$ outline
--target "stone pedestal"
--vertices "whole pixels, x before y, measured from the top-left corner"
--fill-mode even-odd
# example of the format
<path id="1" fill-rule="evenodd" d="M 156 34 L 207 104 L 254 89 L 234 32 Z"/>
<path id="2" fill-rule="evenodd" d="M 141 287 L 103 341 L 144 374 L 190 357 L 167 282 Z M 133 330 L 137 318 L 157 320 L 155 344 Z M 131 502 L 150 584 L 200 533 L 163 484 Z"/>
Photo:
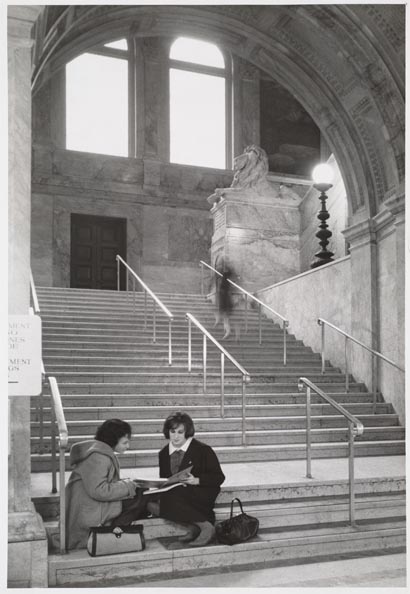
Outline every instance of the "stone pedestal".
<path id="1" fill-rule="evenodd" d="M 216 200 L 211 211 L 214 222 L 214 230 L 211 249 L 211 261 L 213 265 L 218 256 L 222 256 L 240 277 L 239 284 L 251 292 L 265 287 L 300 273 L 299 254 L 300 218 L 298 205 L 300 199 L 290 191 L 281 197 L 264 196 L 249 188 L 243 189 L 229 188 L 227 189 L 218 189 L 212 197 Z"/>

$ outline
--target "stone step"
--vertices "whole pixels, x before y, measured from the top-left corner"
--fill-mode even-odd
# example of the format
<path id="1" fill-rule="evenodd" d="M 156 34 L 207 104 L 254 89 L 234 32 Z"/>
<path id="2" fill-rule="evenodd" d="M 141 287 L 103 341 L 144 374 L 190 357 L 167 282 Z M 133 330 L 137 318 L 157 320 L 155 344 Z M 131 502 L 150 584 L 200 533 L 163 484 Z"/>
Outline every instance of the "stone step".
<path id="1" fill-rule="evenodd" d="M 361 522 L 355 528 L 338 524 L 327 527 L 313 527 L 289 528 L 279 532 L 275 529 L 262 530 L 253 540 L 233 546 L 218 544 L 195 548 L 188 548 L 176 551 L 167 550 L 167 539 L 150 540 L 146 550 L 137 553 L 91 558 L 86 551 L 71 552 L 66 555 L 50 555 L 49 560 L 49 572 L 48 581 L 49 587 L 78 587 L 117 586 L 140 582 L 142 586 L 147 580 L 166 576 L 168 578 L 179 576 L 187 572 L 209 572 L 209 570 L 230 570 L 245 567 L 260 567 L 274 561 L 275 565 L 295 563 L 297 559 L 326 559 L 339 558 L 342 554 L 358 556 L 366 555 L 383 547 L 384 551 L 403 551 L 406 543 L 404 522 L 393 518 L 382 522 Z"/>
<path id="2" fill-rule="evenodd" d="M 52 332 L 47 330 L 43 332 L 43 341 L 49 347 L 56 343 L 61 343 L 67 346 L 74 345 L 80 341 L 84 343 L 105 343 L 105 346 L 111 346 L 115 343 L 120 343 L 126 345 L 135 343 L 149 346 L 153 344 L 151 339 L 152 331 L 140 332 L 134 332 L 131 330 L 125 333 L 110 334 L 106 331 L 90 333 L 70 332 Z M 263 336 L 262 345 L 259 345 L 259 340 L 257 336 L 248 335 L 242 337 L 236 349 L 243 349 L 254 348 L 258 346 L 271 347 L 277 346 L 283 348 L 283 339 L 280 335 L 272 336 L 267 334 Z M 184 334 L 176 335 L 172 335 L 172 345 L 178 346 L 182 345 L 187 349 L 188 339 L 188 331 Z M 215 339 L 221 341 L 223 346 L 227 348 L 236 342 L 233 333 L 228 339 L 222 341 L 222 337 L 214 336 Z M 156 339 L 158 343 L 165 342 L 168 346 L 168 331 L 161 332 L 157 332 Z M 192 334 L 191 341 L 196 344 L 202 344 L 203 334 L 198 331 Z M 298 346 L 303 346 L 302 342 L 289 337 L 289 343 Z M 231 351 L 231 347 L 227 350 Z"/>
<path id="3" fill-rule="evenodd" d="M 246 424 L 247 430 L 306 430 L 306 416 L 288 417 L 247 416 Z M 135 410 L 122 409 L 121 418 L 132 425 L 133 434 L 157 433 L 162 435 L 164 418 L 163 414 L 157 415 L 155 409 L 151 409 L 152 418 L 140 418 Z M 197 432 L 222 431 L 241 431 L 242 425 L 242 418 L 192 417 Z M 68 432 L 70 436 L 93 433 L 101 423 L 101 414 L 110 412 L 110 407 L 104 410 L 98 409 L 92 419 L 71 419 L 67 411 L 66 418 Z M 367 428 L 378 428 L 382 429 L 394 427 L 403 431 L 403 427 L 398 426 L 398 420 L 397 415 L 359 415 L 358 419 L 363 423 L 367 436 Z M 311 416 L 311 426 L 313 430 L 329 428 L 347 428 L 347 422 L 343 415 L 329 415 L 325 416 Z M 45 409 L 44 430 L 45 435 L 50 435 L 50 409 Z M 32 420 L 32 437 L 39 436 L 39 422 Z M 82 409 L 76 413 L 84 414 Z M 117 408 L 114 414 L 118 414 Z"/>
<path id="4" fill-rule="evenodd" d="M 43 361 L 47 371 L 49 368 L 87 365 L 91 366 L 114 366 L 118 365 L 125 366 L 141 365 L 150 366 L 157 365 L 168 366 L 168 356 L 159 354 L 153 355 L 149 357 L 140 356 L 126 357 L 110 354 L 103 356 L 76 356 L 43 355 Z M 291 355 L 287 357 L 287 365 L 283 366 L 283 357 L 278 356 L 272 357 L 271 356 L 248 358 L 241 358 L 241 362 L 245 365 L 260 366 L 261 370 L 274 366 L 289 369 L 293 366 L 298 366 L 319 365 L 320 361 L 319 357 L 309 356 L 304 357 Z M 181 366 L 187 366 L 187 355 L 182 356 L 172 356 L 172 366 L 177 368 Z M 220 366 L 220 354 L 212 353 L 207 356 L 207 365 Z M 199 353 L 192 357 L 192 364 L 203 366 L 202 357 Z M 335 369 L 327 362 L 325 370 Z M 230 362 L 226 359 L 226 365 Z"/>
<path id="5" fill-rule="evenodd" d="M 260 445 L 306 444 L 306 429 L 289 429 L 254 430 L 246 428 L 246 441 L 249 446 Z M 197 438 L 213 447 L 240 446 L 242 442 L 242 434 L 240 429 L 218 430 L 214 429 L 209 431 L 196 430 Z M 364 433 L 355 438 L 355 444 L 362 442 L 374 442 L 378 440 L 389 441 L 400 441 L 405 439 L 405 432 L 403 427 L 369 427 L 365 429 Z M 311 430 L 311 443 L 318 443 L 349 442 L 349 432 L 347 428 L 316 428 Z M 167 443 L 159 430 L 155 433 L 149 433 L 133 434 L 130 440 L 130 448 L 141 450 L 161 449 Z M 69 446 L 77 442 L 92 439 L 97 425 L 82 427 L 83 433 L 70 432 L 68 442 Z M 39 437 L 31 436 L 31 453 L 39 453 Z M 46 433 L 43 440 L 45 453 L 51 452 L 51 438 Z"/>
<path id="6" fill-rule="evenodd" d="M 320 480 L 306 479 L 293 483 L 264 484 L 222 485 L 221 491 L 216 500 L 216 511 L 221 507 L 230 505 L 231 501 L 234 497 L 239 497 L 243 504 L 247 507 L 258 502 L 271 505 L 284 503 L 300 505 L 307 501 L 322 501 L 324 497 L 333 500 L 337 498 L 346 500 L 349 494 L 349 484 L 347 479 Z M 395 496 L 399 498 L 405 495 L 406 483 L 405 477 L 382 477 L 378 478 L 355 478 L 355 495 L 359 502 L 361 498 L 370 497 L 391 497 Z M 46 495 L 37 495 L 32 498 L 37 512 L 47 521 L 58 519 L 59 515 L 59 495 L 50 493 Z M 135 479 L 138 475 L 138 469 L 128 469 Z M 49 473 L 45 484 L 51 485 L 51 473 Z"/>
<path id="7" fill-rule="evenodd" d="M 85 356 L 106 355 L 107 351 L 118 357 L 139 356 L 159 356 L 168 357 L 168 343 L 163 342 L 155 343 L 149 342 L 142 344 L 122 344 L 116 343 L 114 353 L 110 342 L 71 342 L 53 340 L 45 342 L 42 350 L 43 356 L 65 354 L 63 355 Z M 229 353 L 236 358 L 245 357 L 253 358 L 261 356 L 263 360 L 270 357 L 283 359 L 283 346 L 273 345 L 268 346 L 258 345 L 247 347 L 242 347 L 233 343 L 228 346 Z M 287 349 L 287 356 L 296 358 L 313 354 L 310 348 L 297 344 L 288 344 Z M 184 357 L 187 361 L 188 343 L 180 345 L 172 344 L 172 351 L 173 357 Z M 192 357 L 202 357 L 202 346 L 194 343 L 192 347 Z M 208 357 L 220 357 L 219 351 L 213 347 L 208 350 Z"/>
<path id="8" fill-rule="evenodd" d="M 109 370 L 98 372 L 75 371 L 59 372 L 54 374 L 59 384 L 75 383 L 104 384 L 129 384 L 152 383 L 154 379 L 156 384 L 165 383 L 169 387 L 176 384 L 184 384 L 196 381 L 200 386 L 203 380 L 203 374 L 200 370 L 189 372 L 176 369 L 170 367 L 165 373 L 162 369 L 155 372 L 144 370 L 140 372 L 113 372 Z M 276 369 L 274 372 L 252 373 L 250 385 L 264 384 L 268 385 L 280 383 L 296 384 L 304 371 L 290 371 L 282 372 Z M 329 370 L 324 378 L 319 371 L 311 372 L 307 369 L 311 381 L 320 387 L 325 383 L 342 383 L 345 376 L 336 369 Z M 225 386 L 237 382 L 241 375 L 239 371 L 230 371 L 225 371 Z M 207 370 L 207 385 L 220 384 L 220 373 Z M 353 387 L 353 378 L 351 378 Z"/>
<path id="9" fill-rule="evenodd" d="M 144 364 L 133 363 L 129 365 L 109 364 L 108 361 L 105 365 L 89 364 L 47 364 L 43 361 L 48 375 L 56 375 L 66 378 L 70 376 L 76 377 L 84 374 L 104 376 L 104 378 L 111 375 L 127 378 L 130 374 L 141 375 L 147 374 L 151 376 L 160 377 L 167 375 L 173 378 L 186 375 L 188 366 L 187 361 L 178 364 L 174 360 L 171 366 L 157 364 L 155 360 Z M 323 377 L 320 365 L 289 364 L 285 366 L 281 364 L 261 366 L 256 364 L 250 365 L 248 361 L 246 369 L 253 378 L 268 377 L 272 374 L 276 377 L 280 377 L 300 375 L 317 376 Z M 211 362 L 207 361 L 207 374 L 215 376 L 220 374 L 220 362 Z M 238 373 L 234 364 L 227 360 L 225 364 L 225 378 L 236 377 Z M 340 382 L 341 370 L 330 366 L 326 371 L 326 377 L 332 377 L 336 375 Z M 190 362 L 193 370 L 202 372 L 203 365 L 200 361 Z M 166 374 L 163 373 L 166 368 Z"/>
<path id="10" fill-rule="evenodd" d="M 111 418 L 137 419 L 144 423 L 148 419 L 157 418 L 163 420 L 176 409 L 182 409 L 196 419 L 212 418 L 216 421 L 221 419 L 221 413 L 220 400 L 215 399 L 215 404 L 208 404 L 194 405 L 190 402 L 181 406 L 181 401 L 179 400 L 169 402 L 165 399 L 159 403 L 148 401 L 143 398 L 138 398 L 139 405 L 135 405 L 136 398 L 132 399 L 131 405 L 117 405 L 101 406 L 100 398 L 90 404 L 84 398 L 80 403 L 75 401 L 74 397 L 68 397 L 68 405 L 63 397 L 65 415 L 66 421 L 95 420 L 100 421 Z M 305 423 L 306 413 L 303 403 L 299 403 L 299 409 L 293 403 L 289 404 L 285 402 L 274 405 L 258 404 L 246 405 L 246 411 L 247 419 L 273 419 L 276 426 L 294 426 L 298 423 Z M 385 409 L 377 406 L 373 414 L 372 407 L 368 407 L 369 412 L 355 415 L 360 419 L 373 419 L 374 426 L 393 426 L 398 425 L 398 415 L 381 412 Z M 226 420 L 242 418 L 242 407 L 240 403 L 233 404 L 229 402 L 224 405 L 224 419 Z M 328 409 L 329 415 L 312 414 L 312 420 L 321 419 L 333 426 L 337 425 L 339 419 L 344 417 Z M 49 402 L 44 399 L 44 421 L 48 421 L 51 415 Z M 39 421 L 37 408 L 33 403 L 31 411 L 33 426 Z M 347 402 L 342 404 L 347 408 L 359 403 Z M 322 410 L 315 404 L 314 412 L 318 413 Z M 303 411 L 299 416 L 297 411 Z M 287 410 L 283 407 L 287 405 Z"/>
<path id="11" fill-rule="evenodd" d="M 346 497 L 333 498 L 319 497 L 301 501 L 261 502 L 247 502 L 245 512 L 259 519 L 259 531 L 270 529 L 285 530 L 290 527 L 308 527 L 328 524 L 345 523 L 349 521 L 349 502 Z M 406 516 L 406 497 L 404 493 L 397 494 L 362 496 L 355 498 L 355 518 L 357 522 L 381 519 L 390 519 L 395 521 Z M 161 538 L 168 538 L 183 535 L 186 531 L 182 526 L 160 518 L 140 519 L 139 524 L 143 525 L 145 538 L 148 546 L 150 540 Z M 49 553 L 58 552 L 60 539 L 58 520 L 45 522 L 49 549 Z M 230 505 L 218 504 L 215 510 L 216 523 L 230 518 Z"/>
<path id="12" fill-rule="evenodd" d="M 218 446 L 214 448 L 221 463 L 306 459 L 306 444 L 288 444 L 275 445 L 223 446 Z M 380 440 L 376 441 L 362 441 L 355 443 L 355 456 L 372 456 L 405 455 L 405 440 L 393 440 L 387 441 Z M 155 466 L 158 461 L 158 450 L 146 450 L 130 450 L 119 456 L 121 467 L 148 467 Z M 313 443 L 311 451 L 312 458 L 339 458 L 348 456 L 348 443 L 326 442 L 324 443 Z M 51 468 L 51 454 L 31 454 L 31 466 L 32 472 L 48 472 Z M 69 470 L 69 455 L 67 452 L 65 456 L 67 470 Z"/>
<path id="13" fill-rule="evenodd" d="M 172 384 L 168 382 L 146 382 L 142 383 L 132 382 L 119 383 L 99 382 L 94 383 L 86 382 L 58 382 L 60 394 L 136 394 L 152 394 L 156 393 L 177 394 L 188 393 L 200 395 L 204 394 L 202 384 L 189 382 Z M 246 385 L 246 393 L 250 398 L 253 393 L 262 393 L 271 394 L 288 392 L 295 393 L 297 389 L 297 380 L 289 382 L 262 383 L 253 381 Z M 317 382 L 319 387 L 327 393 L 342 392 L 345 387 L 343 382 L 325 382 Z M 238 374 L 238 381 L 230 383 L 225 389 L 232 393 L 242 393 L 241 378 Z M 220 382 L 207 380 L 207 390 L 211 393 L 218 393 L 220 389 Z M 364 384 L 352 383 L 351 390 L 355 392 L 365 391 Z M 49 395 L 49 387 L 46 382 L 44 393 Z M 382 403 L 388 410 L 391 405 L 387 403 Z"/>

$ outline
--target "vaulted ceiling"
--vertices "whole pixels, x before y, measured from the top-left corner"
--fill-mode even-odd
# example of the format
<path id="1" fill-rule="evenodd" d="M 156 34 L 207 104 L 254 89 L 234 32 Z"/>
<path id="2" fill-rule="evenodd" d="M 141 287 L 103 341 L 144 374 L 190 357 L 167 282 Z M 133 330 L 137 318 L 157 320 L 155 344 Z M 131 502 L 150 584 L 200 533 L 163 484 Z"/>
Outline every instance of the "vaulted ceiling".
<path id="1" fill-rule="evenodd" d="M 336 157 L 341 168 L 352 213 L 364 212 L 366 216 L 373 216 L 386 198 L 399 191 L 404 175 L 405 6 L 396 4 L 303 5 L 299 6 L 251 5 L 188 5 L 184 6 L 142 5 L 45 6 L 36 25 L 33 58 L 33 91 L 69 60 L 96 44 L 127 36 L 167 36 L 188 35 L 205 38 L 220 44 L 263 70 L 287 88 L 307 110 L 320 128 Z"/>

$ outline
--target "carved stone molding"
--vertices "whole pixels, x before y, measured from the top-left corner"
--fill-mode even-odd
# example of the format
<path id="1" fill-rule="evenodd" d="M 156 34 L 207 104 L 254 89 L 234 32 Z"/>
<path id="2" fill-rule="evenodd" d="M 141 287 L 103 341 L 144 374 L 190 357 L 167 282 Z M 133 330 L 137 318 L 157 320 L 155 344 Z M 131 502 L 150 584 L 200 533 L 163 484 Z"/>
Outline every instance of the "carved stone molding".
<path id="1" fill-rule="evenodd" d="M 236 58 L 235 62 L 237 67 L 238 77 L 244 79 L 248 80 L 255 81 L 259 80 L 260 76 L 260 72 L 258 68 L 252 64 L 240 58 Z"/>

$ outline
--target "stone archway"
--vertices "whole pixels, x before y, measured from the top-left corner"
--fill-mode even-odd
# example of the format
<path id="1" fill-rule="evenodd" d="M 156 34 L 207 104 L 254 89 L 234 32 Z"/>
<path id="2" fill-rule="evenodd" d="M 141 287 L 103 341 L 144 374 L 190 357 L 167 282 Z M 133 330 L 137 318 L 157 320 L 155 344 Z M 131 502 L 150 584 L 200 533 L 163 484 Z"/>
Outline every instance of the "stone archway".
<path id="1" fill-rule="evenodd" d="M 404 105 L 400 54 L 404 45 L 404 35 L 399 27 L 394 31 L 376 7 L 332 6 L 293 7 L 281 6 L 186 6 L 182 7 L 138 6 L 101 6 L 72 12 L 69 28 L 60 32 L 61 38 L 49 55 L 43 71 L 36 73 L 36 86 L 74 57 L 100 41 L 131 33 L 141 37 L 152 36 L 196 35 L 220 43 L 237 55 L 263 70 L 287 88 L 310 114 L 324 135 L 341 168 L 353 221 L 375 216 L 382 202 L 396 190 L 404 174 Z M 393 16 L 398 24 L 405 20 L 398 6 Z M 360 27 L 364 20 L 367 28 Z"/>

